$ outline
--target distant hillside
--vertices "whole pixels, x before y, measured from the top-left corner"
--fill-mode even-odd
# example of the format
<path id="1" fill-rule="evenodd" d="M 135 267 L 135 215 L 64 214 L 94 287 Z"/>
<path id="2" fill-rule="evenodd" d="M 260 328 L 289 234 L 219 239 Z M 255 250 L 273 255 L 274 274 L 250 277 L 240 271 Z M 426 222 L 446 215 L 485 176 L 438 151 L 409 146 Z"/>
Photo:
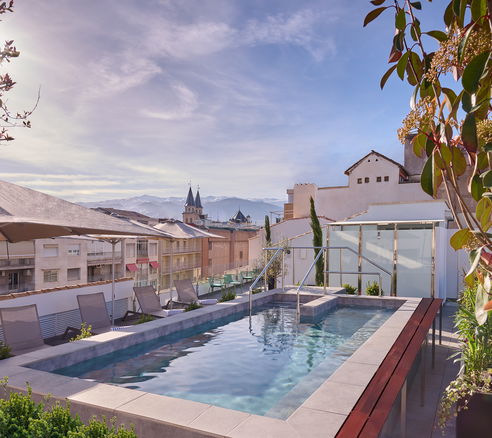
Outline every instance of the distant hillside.
<path id="1" fill-rule="evenodd" d="M 209 218 L 215 220 L 226 221 L 236 213 L 239 207 L 245 216 L 250 215 L 254 223 L 263 224 L 265 215 L 269 215 L 273 211 L 277 212 L 283 209 L 283 201 L 269 198 L 265 199 L 247 199 L 232 197 L 219 197 L 210 196 L 201 198 L 204 209 L 204 213 L 209 215 Z M 118 209 L 131 210 L 156 218 L 170 218 L 181 219 L 182 215 L 185 198 L 174 197 L 164 198 L 146 195 L 123 199 L 116 199 L 93 202 L 82 202 L 78 204 L 88 207 L 109 207 Z"/>

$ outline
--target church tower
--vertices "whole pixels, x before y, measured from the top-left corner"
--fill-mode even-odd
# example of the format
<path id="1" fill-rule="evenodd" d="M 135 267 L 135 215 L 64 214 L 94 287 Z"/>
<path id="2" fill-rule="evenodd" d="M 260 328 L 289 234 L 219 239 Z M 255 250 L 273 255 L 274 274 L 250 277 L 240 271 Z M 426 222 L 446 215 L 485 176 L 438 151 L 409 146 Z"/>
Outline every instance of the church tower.
<path id="1" fill-rule="evenodd" d="M 184 224 L 185 223 L 192 224 L 196 221 L 195 220 L 199 218 L 196 210 L 196 204 L 192 191 L 191 186 L 190 186 L 187 197 L 184 207 L 184 211 L 182 214 Z"/>
<path id="2" fill-rule="evenodd" d="M 203 214 L 203 207 L 201 203 L 201 200 L 199 192 L 199 187 L 198 187 L 195 199 L 195 210 L 198 216 L 202 216 Z"/>

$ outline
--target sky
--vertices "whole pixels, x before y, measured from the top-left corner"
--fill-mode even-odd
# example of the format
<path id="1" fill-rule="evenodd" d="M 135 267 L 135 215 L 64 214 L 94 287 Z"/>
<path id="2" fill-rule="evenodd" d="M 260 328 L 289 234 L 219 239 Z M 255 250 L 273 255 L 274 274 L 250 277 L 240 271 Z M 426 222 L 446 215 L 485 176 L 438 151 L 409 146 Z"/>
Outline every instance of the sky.
<path id="1" fill-rule="evenodd" d="M 395 134 L 409 108 L 410 88 L 394 76 L 382 92 L 378 82 L 388 67 L 387 60 L 394 28 L 392 14 L 387 12 L 364 29 L 361 22 L 372 7 L 367 0 L 84 0 L 16 0 L 15 13 L 2 16 L 0 40 L 14 39 L 21 56 L 0 68 L 12 75 L 17 84 L 7 95 L 10 110 L 29 109 L 35 102 L 40 87 L 40 103 L 31 118 L 32 128 L 12 130 L 15 141 L 0 145 L 0 178 L 73 201 L 94 201 L 143 195 L 186 196 L 189 181 L 203 195 L 285 199 L 285 191 L 296 183 L 313 182 L 321 186 L 346 184 L 343 171 L 373 148 L 402 163 L 404 151 Z M 422 2 L 430 24 L 440 17 L 439 5 Z"/>

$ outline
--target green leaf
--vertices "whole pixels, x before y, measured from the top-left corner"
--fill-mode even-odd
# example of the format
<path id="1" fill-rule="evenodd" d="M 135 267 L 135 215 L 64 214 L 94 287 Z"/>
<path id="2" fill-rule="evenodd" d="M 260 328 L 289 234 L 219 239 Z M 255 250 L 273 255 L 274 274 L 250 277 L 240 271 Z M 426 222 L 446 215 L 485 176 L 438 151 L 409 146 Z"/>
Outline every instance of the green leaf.
<path id="1" fill-rule="evenodd" d="M 427 156 L 431 156 L 432 152 L 434 151 L 435 145 L 432 139 L 426 136 L 426 143 L 425 147 Z"/>
<path id="2" fill-rule="evenodd" d="M 421 10 L 422 8 L 421 2 L 419 1 L 415 2 L 410 2 L 410 5 L 416 9 Z"/>
<path id="3" fill-rule="evenodd" d="M 460 176 L 465 173 L 467 167 L 467 163 L 465 158 L 461 150 L 457 147 L 451 147 L 452 155 L 451 165 L 453 169 L 457 176 Z"/>
<path id="4" fill-rule="evenodd" d="M 427 160 L 423 168 L 421 176 L 421 184 L 423 191 L 431 196 L 434 196 L 433 183 L 433 156 L 431 155 Z"/>
<path id="5" fill-rule="evenodd" d="M 466 112 L 468 113 L 471 112 L 472 106 L 473 108 L 472 101 L 472 96 L 468 93 L 466 91 L 463 93 L 462 100 L 462 109 Z"/>
<path id="6" fill-rule="evenodd" d="M 470 190 L 469 190 L 472 196 L 475 201 L 479 201 L 481 198 L 485 190 L 483 186 L 482 179 L 479 175 L 475 174 L 470 181 Z"/>
<path id="7" fill-rule="evenodd" d="M 473 236 L 473 233 L 467 228 L 465 228 L 454 233 L 450 240 L 450 244 L 455 251 L 462 249 L 470 240 Z"/>
<path id="8" fill-rule="evenodd" d="M 421 133 L 414 137 L 413 142 L 413 150 L 416 156 L 423 158 L 425 155 L 425 146 L 427 139 L 426 135 L 422 133 Z"/>
<path id="9" fill-rule="evenodd" d="M 377 8 L 368 13 L 364 20 L 363 27 L 364 27 L 378 17 L 382 12 L 388 8 L 389 7 L 379 7 L 381 8 Z"/>
<path id="10" fill-rule="evenodd" d="M 492 209 L 492 202 L 490 198 L 484 197 L 477 203 L 476 210 L 476 216 L 478 220 L 479 220 L 482 227 L 484 229 L 489 222 L 490 216 Z"/>
<path id="11" fill-rule="evenodd" d="M 383 76 L 381 79 L 380 84 L 381 89 L 383 89 L 387 81 L 393 72 L 397 67 L 397 64 L 395 64 L 387 70 L 387 71 Z"/>
<path id="12" fill-rule="evenodd" d="M 487 9 L 486 0 L 473 0 L 471 4 L 471 11 L 472 19 L 473 21 L 477 21 L 481 16 L 482 18 L 485 14 L 486 16 Z"/>
<path id="13" fill-rule="evenodd" d="M 453 3 L 451 1 L 446 8 L 445 11 L 443 18 L 444 23 L 445 23 L 448 28 L 452 26 L 451 25 L 454 19 L 453 7 Z"/>
<path id="14" fill-rule="evenodd" d="M 475 279 L 475 271 L 480 261 L 481 253 L 484 247 L 480 247 L 480 248 L 473 250 L 470 251 L 469 256 L 471 265 L 470 268 L 468 272 L 464 278 L 465 282 L 470 286 L 473 286 Z"/>
<path id="15" fill-rule="evenodd" d="M 478 90 L 479 84 L 480 79 L 484 73 L 485 67 L 489 58 L 490 52 L 488 51 L 480 54 L 476 56 L 470 61 L 466 67 L 463 72 L 462 83 L 463 87 L 468 93 L 473 94 Z"/>
<path id="16" fill-rule="evenodd" d="M 404 9 L 402 8 L 396 13 L 395 20 L 395 27 L 400 30 L 404 30 L 406 25 L 406 14 Z"/>
<path id="17" fill-rule="evenodd" d="M 452 4 L 453 10 L 453 12 L 455 16 L 459 16 L 461 7 L 461 0 L 453 0 L 453 6 Z"/>
<path id="18" fill-rule="evenodd" d="M 426 34 L 434 38 L 440 42 L 442 42 L 448 39 L 448 37 L 446 33 L 441 31 L 435 30 L 431 30 L 433 31 L 423 32 Z"/>
<path id="19" fill-rule="evenodd" d="M 405 79 L 404 78 L 405 69 L 406 69 L 409 57 L 411 52 L 405 52 L 401 57 L 397 64 L 397 73 L 401 80 Z"/>
<path id="20" fill-rule="evenodd" d="M 461 40 L 458 47 L 458 62 L 462 62 L 463 55 L 465 51 L 469 38 L 470 35 L 475 25 L 475 22 L 467 31 Z"/>
<path id="21" fill-rule="evenodd" d="M 491 188 L 492 186 L 492 170 L 489 170 L 487 171 L 481 175 L 482 181 L 483 186 L 487 188 Z"/>
<path id="22" fill-rule="evenodd" d="M 475 116 L 473 113 L 467 114 L 463 123 L 461 134 L 464 147 L 466 148 L 468 152 L 476 152 L 478 147 Z"/>
<path id="23" fill-rule="evenodd" d="M 373 0 L 369 2 L 376 6 L 378 6 L 384 3 L 387 0 Z"/>
<path id="24" fill-rule="evenodd" d="M 458 96 L 456 94 L 452 89 L 444 87 L 443 86 L 442 91 L 445 95 L 447 97 L 447 101 L 448 107 L 450 110 L 451 112 L 453 104 Z"/>

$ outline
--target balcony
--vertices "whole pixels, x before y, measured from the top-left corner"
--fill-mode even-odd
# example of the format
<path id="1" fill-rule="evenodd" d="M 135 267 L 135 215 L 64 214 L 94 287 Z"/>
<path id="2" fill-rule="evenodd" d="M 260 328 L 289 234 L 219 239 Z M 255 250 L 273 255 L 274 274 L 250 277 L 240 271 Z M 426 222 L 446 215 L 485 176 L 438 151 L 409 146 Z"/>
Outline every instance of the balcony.
<path id="1" fill-rule="evenodd" d="M 87 265 L 109 264 L 113 263 L 112 262 L 112 252 L 104 252 L 89 252 L 87 255 Z M 115 254 L 115 263 L 117 264 L 121 263 L 121 251 L 117 251 Z"/>
<path id="2" fill-rule="evenodd" d="M 34 258 L 19 258 L 15 259 L 0 259 L 0 269 L 12 270 L 17 269 L 30 269 L 34 268 Z"/>

